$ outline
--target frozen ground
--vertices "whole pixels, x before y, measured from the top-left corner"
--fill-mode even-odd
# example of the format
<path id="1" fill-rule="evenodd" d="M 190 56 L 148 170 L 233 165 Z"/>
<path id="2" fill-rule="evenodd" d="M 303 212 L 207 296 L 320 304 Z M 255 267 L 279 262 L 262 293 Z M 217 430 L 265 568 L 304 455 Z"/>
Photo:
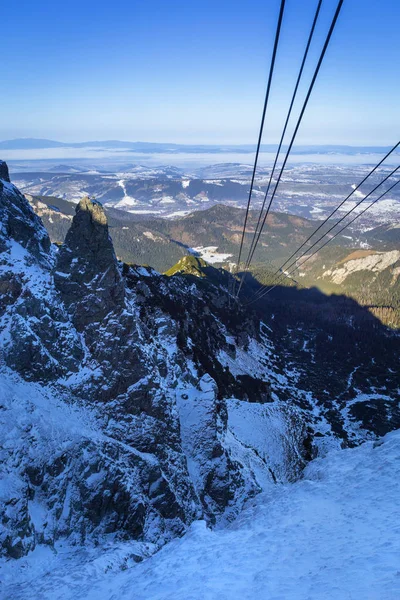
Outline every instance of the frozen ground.
<path id="1" fill-rule="evenodd" d="M 202 521 L 196 522 L 185 536 L 167 545 L 159 552 L 143 562 L 136 564 L 131 556 L 136 547 L 132 543 L 106 548 L 91 548 L 74 554 L 71 548 L 58 546 L 58 555 L 48 548 L 39 548 L 25 559 L 4 564 L 0 577 L 3 583 L 0 597 L 9 600 L 35 599 L 48 600 L 348 600 L 399 600 L 400 593 L 400 432 L 393 432 L 377 443 L 368 442 L 356 449 L 331 451 L 327 457 L 313 461 L 306 470 L 304 479 L 293 484 L 276 485 L 267 493 L 255 498 L 238 519 L 226 529 L 210 531 Z"/>

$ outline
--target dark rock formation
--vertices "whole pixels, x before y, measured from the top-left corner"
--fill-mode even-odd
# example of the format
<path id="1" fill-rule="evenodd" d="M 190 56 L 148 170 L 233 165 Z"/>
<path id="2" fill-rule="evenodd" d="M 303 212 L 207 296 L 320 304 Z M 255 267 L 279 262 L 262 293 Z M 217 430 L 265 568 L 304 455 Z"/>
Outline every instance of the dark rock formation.
<path id="1" fill-rule="evenodd" d="M 118 267 L 112 243 L 108 231 L 107 220 L 101 204 L 86 197 L 80 201 L 76 209 L 76 213 L 64 244 L 59 251 L 54 271 L 54 277 L 55 285 L 70 313 L 75 326 L 81 332 L 89 323 L 100 322 L 111 312 L 122 309 L 124 305 L 124 285 Z"/>
<path id="2" fill-rule="evenodd" d="M 60 252 L 56 267 L 41 224 L 17 189 L 5 180 L 0 196 L 1 217 L 0 292 L 0 363 L 32 382 L 19 393 L 2 386 L 10 371 L 0 372 L 0 427 L 2 440 L 10 439 L 0 447 L 1 475 L 11 480 L 4 496 L 0 494 L 0 552 L 15 558 L 27 553 L 38 543 L 54 544 L 60 537 L 68 537 L 78 544 L 87 538 L 110 534 L 161 543 L 183 532 L 188 523 L 202 513 L 188 474 L 179 433 L 179 420 L 172 397 L 160 386 L 160 366 L 149 335 L 141 341 L 133 308 L 126 305 L 124 287 L 101 207 L 88 199 L 80 203 L 66 246 Z M 91 420 L 91 425 L 77 434 L 67 421 L 75 409 Z M 49 518 L 41 525 L 35 524 L 29 510 L 31 498 L 41 503 Z M 60 405 L 67 410 L 46 423 L 48 414 L 56 414 Z M 19 413 L 29 415 L 27 424 L 19 428 Z M 41 414 L 40 406 L 48 406 L 51 412 Z M 144 340 L 149 347 L 146 353 L 140 347 Z M 53 426 L 59 432 L 53 437 Z M 53 272 L 58 286 L 54 287 Z"/>
<path id="3" fill-rule="evenodd" d="M 18 242 L 38 259 L 42 260 L 46 260 L 46 255 L 50 248 L 50 239 L 41 221 L 34 212 L 25 197 L 10 183 L 7 164 L 0 160 L 0 252 L 5 251 L 11 240 Z"/>
<path id="4" fill-rule="evenodd" d="M 9 172 L 7 164 L 3 161 L 0 160 L 0 180 L 3 180 L 7 182 L 10 182 Z"/>

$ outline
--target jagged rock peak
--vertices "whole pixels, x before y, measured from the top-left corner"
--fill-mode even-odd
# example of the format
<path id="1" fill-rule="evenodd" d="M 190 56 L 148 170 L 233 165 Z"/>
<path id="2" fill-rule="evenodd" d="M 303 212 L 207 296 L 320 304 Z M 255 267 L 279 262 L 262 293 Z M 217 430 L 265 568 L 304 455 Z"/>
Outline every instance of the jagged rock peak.
<path id="1" fill-rule="evenodd" d="M 77 205 L 76 212 L 64 243 L 59 252 L 54 273 L 55 284 L 71 314 L 77 328 L 81 329 L 90 323 L 102 321 L 108 313 L 123 308 L 124 302 L 124 286 L 118 266 L 112 242 L 108 230 L 107 219 L 102 204 L 85 196 Z"/>
<path id="2" fill-rule="evenodd" d="M 109 235 L 107 219 L 102 204 L 95 200 L 85 196 L 79 203 L 76 208 L 76 212 L 69 231 L 66 237 L 64 247 L 73 252 L 83 254 L 89 259 L 96 255 L 96 259 L 101 261 L 99 268 L 104 262 L 108 267 L 110 262 L 116 262 L 116 259 L 111 239 Z"/>
<path id="3" fill-rule="evenodd" d="M 76 208 L 76 213 L 85 212 L 89 214 L 94 225 L 98 224 L 101 226 L 107 226 L 107 220 L 102 204 L 98 201 L 87 196 L 86 196 L 79 202 Z"/>
<path id="4" fill-rule="evenodd" d="M 1 160 L 0 161 L 0 179 L 7 181 L 5 182 L 10 182 L 9 172 L 8 168 L 7 163 Z"/>

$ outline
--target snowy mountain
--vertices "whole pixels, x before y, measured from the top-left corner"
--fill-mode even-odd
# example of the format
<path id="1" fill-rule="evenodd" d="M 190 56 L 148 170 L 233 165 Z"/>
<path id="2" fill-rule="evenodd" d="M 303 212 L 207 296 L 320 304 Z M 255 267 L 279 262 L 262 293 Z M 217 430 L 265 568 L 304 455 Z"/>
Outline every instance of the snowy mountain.
<path id="1" fill-rule="evenodd" d="M 228 292 L 229 275 L 194 257 L 188 257 L 169 275 L 117 261 L 102 204 L 84 197 L 78 204 L 62 247 L 53 246 L 39 216 L 9 179 L 7 166 L 0 161 L 0 403 L 1 474 L 0 493 L 0 546 L 9 598 L 32 598 L 31 582 L 56 567 L 55 559 L 82 570 L 77 578 L 131 567 L 167 544 L 161 553 L 143 564 L 144 571 L 181 547 L 189 549 L 194 535 L 200 545 L 215 536 L 215 557 L 219 555 L 218 537 L 240 529 L 242 521 L 232 523 L 254 497 L 269 528 L 268 502 L 293 485 L 301 490 L 303 469 L 313 458 L 381 436 L 400 426 L 398 353 L 400 338 L 351 302 L 336 304 L 331 299 L 288 290 L 293 296 L 271 302 L 263 313 L 250 311 L 232 300 Z M 52 580 L 35 588 L 36 597 L 70 597 Z M 230 538 L 233 544 L 262 535 L 251 527 L 251 509 L 245 509 L 242 536 Z M 89 597 L 86 581 L 73 590 L 77 598 Z M 183 541 L 171 541 L 189 531 Z M 30 571 L 31 560 L 39 570 Z"/>

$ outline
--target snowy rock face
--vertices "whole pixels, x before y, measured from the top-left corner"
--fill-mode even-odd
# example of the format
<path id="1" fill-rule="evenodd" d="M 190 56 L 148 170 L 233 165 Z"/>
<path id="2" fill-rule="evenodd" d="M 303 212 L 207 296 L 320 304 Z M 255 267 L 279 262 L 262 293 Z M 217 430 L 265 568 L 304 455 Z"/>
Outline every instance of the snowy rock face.
<path id="1" fill-rule="evenodd" d="M 31 388 L 24 388 L 21 397 L 12 391 L 3 396 L 5 415 L 2 425 L 8 442 L 2 463 L 7 471 L 5 480 L 12 481 L 2 491 L 3 549 L 8 555 L 16 557 L 29 550 L 38 542 L 52 543 L 61 536 L 71 536 L 82 541 L 88 535 L 115 534 L 162 541 L 181 532 L 198 512 L 180 445 L 178 419 L 171 402 L 158 387 L 158 373 L 144 364 L 154 358 L 140 351 L 140 334 L 136 328 L 134 314 L 125 309 L 122 282 L 107 234 L 96 207 L 92 213 L 85 208 L 78 210 L 74 229 L 81 228 L 82 212 L 94 236 L 95 250 L 92 262 L 88 262 L 89 277 L 79 287 L 75 303 L 71 302 L 68 288 L 57 291 L 52 276 L 56 269 L 52 255 L 48 253 L 45 260 L 37 253 L 47 248 L 42 242 L 42 227 L 24 198 L 11 186 L 2 198 L 7 224 L 13 223 L 14 209 L 19 211 L 21 223 L 17 233 L 31 227 L 34 245 L 19 235 L 18 240 L 4 237 L 7 247 L 2 256 L 2 279 L 9 282 L 8 299 L 1 320 L 2 354 L 6 365 L 27 379 L 52 384 L 54 390 L 50 404 L 61 400 L 83 408 L 92 406 L 98 435 L 64 436 L 54 441 L 54 424 L 37 428 L 34 421 L 41 421 L 40 410 L 28 404 L 26 411 L 31 417 L 20 420 L 18 410 L 29 397 Z M 87 327 L 82 335 L 74 325 L 74 320 L 81 328 L 82 322 L 71 309 L 82 310 L 97 291 L 104 292 L 105 284 L 95 271 L 103 269 L 102 255 L 108 253 L 111 261 L 109 268 L 120 287 L 102 320 L 98 313 L 85 313 Z M 77 281 L 74 263 L 68 274 Z M 77 252 L 74 242 L 75 236 L 70 235 L 72 251 Z M 61 252 L 61 266 L 68 264 Z M 49 393 L 43 388 L 40 394 L 45 397 Z M 39 520 L 34 517 L 38 511 L 43 516 Z M 9 429 L 11 422 L 13 434 L 10 440 Z M 48 453 L 49 441 L 54 448 Z M 117 319 L 123 308 L 126 313 Z"/>
<path id="2" fill-rule="evenodd" d="M 305 424 L 297 417 L 290 444 L 285 430 L 285 413 L 277 398 L 273 403 L 267 372 L 271 357 L 267 342 L 245 314 L 230 313 L 218 290 L 212 285 L 201 290 L 189 280 L 163 277 L 154 272 L 117 263 L 101 205 L 85 197 L 79 204 L 64 246 L 57 252 L 24 196 L 8 180 L 3 166 L 0 195 L 1 237 L 0 288 L 1 394 L 0 426 L 2 483 L 0 487 L 1 553 L 17 559 L 41 543 L 53 545 L 65 537 L 76 545 L 107 536 L 120 539 L 131 538 L 157 546 L 182 533 L 193 520 L 202 516 L 212 523 L 233 519 L 247 499 L 275 481 L 271 466 L 285 479 L 295 478 L 305 463 Z M 248 417 L 265 405 L 260 423 L 265 433 L 253 448 L 234 428 L 238 402 L 248 406 Z M 275 446 L 282 448 L 278 465 L 269 461 L 268 437 L 273 433 Z M 225 358 L 237 356 L 238 372 L 233 374 Z"/>
<path id="3" fill-rule="evenodd" d="M 377 443 L 368 442 L 357 448 L 329 452 L 326 457 L 311 462 L 305 470 L 304 477 L 292 484 L 280 485 L 250 501 L 236 521 L 222 530 L 210 530 L 203 521 L 194 522 L 185 536 L 172 542 L 146 561 L 137 564 L 129 557 L 136 551 L 134 542 L 129 541 L 107 548 L 63 549 L 57 554 L 49 548 L 39 548 L 21 561 L 8 561 L 2 569 L 3 597 L 15 600 L 106 600 L 110 599 L 127 600 L 189 600 L 253 600 L 257 599 L 304 600 L 397 600 L 399 596 L 398 560 L 400 545 L 398 533 L 400 484 L 398 469 L 400 458 L 400 431 L 390 433 Z"/>
<path id="4" fill-rule="evenodd" d="M 17 242 L 39 260 L 43 261 L 50 248 L 50 241 L 47 232 L 31 208 L 22 194 L 9 182 L 8 169 L 6 164 L 1 161 L 0 166 L 0 247 L 1 251 L 6 250 L 12 240 Z"/>

